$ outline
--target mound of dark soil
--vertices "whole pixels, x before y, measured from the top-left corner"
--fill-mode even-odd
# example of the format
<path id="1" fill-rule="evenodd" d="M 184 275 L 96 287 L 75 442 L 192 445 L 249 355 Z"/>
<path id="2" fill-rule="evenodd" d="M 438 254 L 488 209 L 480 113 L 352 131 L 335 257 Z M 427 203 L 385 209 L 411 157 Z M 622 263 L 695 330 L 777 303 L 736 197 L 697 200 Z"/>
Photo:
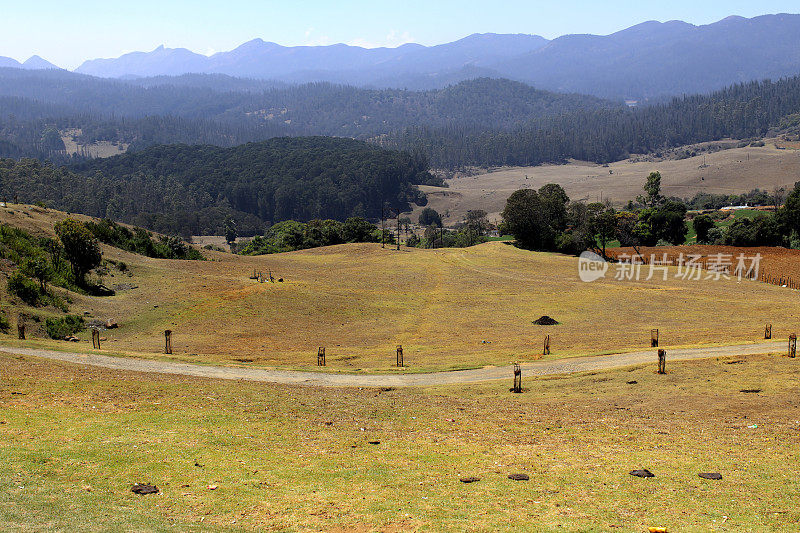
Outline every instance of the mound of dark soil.
<path id="1" fill-rule="evenodd" d="M 637 469 L 639 470 L 634 470 L 630 472 L 630 475 L 637 477 L 645 478 L 649 478 L 656 477 L 649 470 L 645 469 Z"/>
<path id="2" fill-rule="evenodd" d="M 546 326 L 557 325 L 559 324 L 559 322 L 552 318 L 548 316 L 543 316 L 539 319 L 532 322 L 535 323 L 533 324 Z"/>
<path id="3" fill-rule="evenodd" d="M 131 490 L 132 492 L 140 495 L 157 494 L 159 491 L 158 487 L 148 484 L 141 484 L 137 483 L 133 485 Z"/>

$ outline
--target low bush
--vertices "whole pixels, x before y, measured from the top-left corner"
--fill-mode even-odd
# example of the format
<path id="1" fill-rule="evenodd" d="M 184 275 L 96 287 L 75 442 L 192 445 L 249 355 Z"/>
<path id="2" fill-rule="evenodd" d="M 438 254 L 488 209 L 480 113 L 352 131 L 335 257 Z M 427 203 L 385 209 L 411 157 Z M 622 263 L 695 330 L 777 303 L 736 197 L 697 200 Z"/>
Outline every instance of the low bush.
<path id="1" fill-rule="evenodd" d="M 40 304 L 42 299 L 43 294 L 40 289 L 40 287 L 36 282 L 19 272 L 14 272 L 9 278 L 7 284 L 7 289 L 9 293 L 18 297 L 26 303 L 32 306 L 36 306 Z"/>
<path id="2" fill-rule="evenodd" d="M 45 328 L 48 336 L 53 339 L 62 339 L 70 335 L 77 333 L 85 328 L 85 323 L 82 317 L 75 315 L 67 315 L 63 317 L 53 318 L 47 318 L 45 322 Z"/>

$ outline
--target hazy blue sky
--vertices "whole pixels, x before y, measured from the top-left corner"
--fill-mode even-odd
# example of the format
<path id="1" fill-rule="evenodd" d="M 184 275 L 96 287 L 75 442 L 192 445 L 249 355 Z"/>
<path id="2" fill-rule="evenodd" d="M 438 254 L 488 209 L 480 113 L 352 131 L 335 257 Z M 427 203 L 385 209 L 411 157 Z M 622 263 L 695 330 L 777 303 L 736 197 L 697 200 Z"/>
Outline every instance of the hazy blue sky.
<path id="1" fill-rule="evenodd" d="M 767 13 L 800 12 L 798 0 L 675 0 L 664 2 L 618 0 L 504 1 L 443 0 L 357 1 L 288 0 L 284 1 L 202 0 L 95 0 L 67 2 L 63 0 L 0 0 L 0 55 L 22 60 L 35 53 L 63 67 L 74 68 L 87 58 L 114 57 L 133 50 L 152 50 L 162 43 L 169 47 L 183 47 L 205 54 L 227 50 L 256 37 L 286 45 L 346 43 L 367 46 L 395 46 L 411 41 L 429 45 L 452 41 L 475 32 L 518 33 L 538 34 L 550 38 L 569 33 L 608 34 L 646 20 L 683 20 L 696 24 L 706 24 L 733 14 L 749 17 Z"/>

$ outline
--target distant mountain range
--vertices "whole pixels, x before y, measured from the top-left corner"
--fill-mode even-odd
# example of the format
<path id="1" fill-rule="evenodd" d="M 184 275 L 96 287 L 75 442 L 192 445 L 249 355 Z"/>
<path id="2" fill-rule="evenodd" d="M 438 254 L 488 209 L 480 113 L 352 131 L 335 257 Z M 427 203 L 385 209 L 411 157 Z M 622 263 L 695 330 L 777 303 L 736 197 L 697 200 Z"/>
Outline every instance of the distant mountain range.
<path id="1" fill-rule="evenodd" d="M 45 60 L 37 55 L 34 55 L 22 63 L 21 63 L 14 59 L 0 56 L 0 68 L 20 68 L 30 70 L 39 70 L 56 69 L 61 70 L 59 67 Z"/>
<path id="2" fill-rule="evenodd" d="M 428 47 L 417 44 L 408 44 L 395 48 L 366 48 L 344 45 L 287 47 L 257 39 L 248 42 L 233 50 L 206 56 L 182 48 L 170 49 L 162 46 L 150 52 L 133 52 L 114 59 L 95 59 L 84 62 L 75 72 L 98 77 L 128 79 L 189 74 L 215 74 L 293 84 L 322 81 L 366 87 L 424 89 L 439 88 L 468 79 L 482 77 L 509 78 L 551 91 L 584 93 L 617 100 L 655 98 L 678 94 L 707 92 L 738 82 L 800 74 L 800 15 L 780 14 L 753 18 L 731 17 L 709 25 L 697 26 L 683 22 L 646 22 L 608 36 L 569 35 L 550 40 L 533 35 L 476 34 L 451 43 Z M 0 56 L 0 66 L 37 69 L 58 68 L 35 55 L 23 64 Z"/>

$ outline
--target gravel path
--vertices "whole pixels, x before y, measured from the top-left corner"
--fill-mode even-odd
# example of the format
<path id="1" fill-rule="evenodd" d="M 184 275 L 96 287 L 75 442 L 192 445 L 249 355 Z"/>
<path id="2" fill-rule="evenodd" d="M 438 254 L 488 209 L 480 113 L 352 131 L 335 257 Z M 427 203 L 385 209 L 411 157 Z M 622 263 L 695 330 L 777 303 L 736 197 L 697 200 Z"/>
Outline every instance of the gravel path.
<path id="1" fill-rule="evenodd" d="M 60 352 L 49 350 L 0 346 L 0 352 L 36 357 L 118 370 L 181 375 L 218 379 L 243 380 L 272 383 L 338 387 L 403 387 L 474 383 L 506 379 L 510 382 L 513 374 L 511 366 L 486 367 L 479 369 L 421 374 L 362 375 L 211 366 L 123 357 L 114 357 L 97 354 Z M 656 349 L 644 351 L 600 356 L 579 357 L 522 364 L 523 377 L 565 374 L 576 372 L 595 371 L 648 363 L 656 364 Z M 687 349 L 667 349 L 667 364 L 671 361 L 777 353 L 785 350 L 783 342 L 766 342 L 757 344 Z"/>

